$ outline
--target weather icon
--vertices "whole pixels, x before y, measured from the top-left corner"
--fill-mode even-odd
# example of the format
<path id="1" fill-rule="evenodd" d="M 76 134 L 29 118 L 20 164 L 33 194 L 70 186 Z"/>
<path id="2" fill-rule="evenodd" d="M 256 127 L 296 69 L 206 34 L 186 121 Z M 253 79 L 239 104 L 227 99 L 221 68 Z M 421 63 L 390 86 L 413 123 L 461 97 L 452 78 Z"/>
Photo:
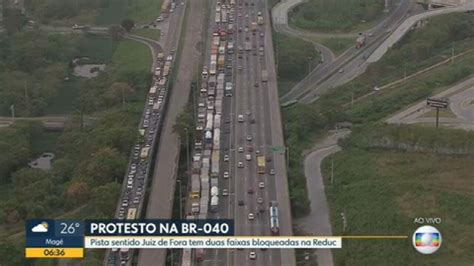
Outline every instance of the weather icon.
<path id="1" fill-rule="evenodd" d="M 32 232 L 37 233 L 41 233 L 48 232 L 48 224 L 47 222 L 43 222 L 39 224 L 38 224 L 31 229 Z"/>

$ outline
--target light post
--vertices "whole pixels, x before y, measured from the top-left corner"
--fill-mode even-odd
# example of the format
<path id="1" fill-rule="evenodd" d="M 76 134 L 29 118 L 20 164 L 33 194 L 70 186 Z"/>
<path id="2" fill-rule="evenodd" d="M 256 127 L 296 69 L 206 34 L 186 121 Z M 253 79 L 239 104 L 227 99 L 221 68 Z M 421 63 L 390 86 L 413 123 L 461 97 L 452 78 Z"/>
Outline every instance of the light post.
<path id="1" fill-rule="evenodd" d="M 181 180 L 179 179 L 177 179 L 177 183 L 179 191 L 179 219 L 182 219 L 182 197 L 181 184 Z"/>

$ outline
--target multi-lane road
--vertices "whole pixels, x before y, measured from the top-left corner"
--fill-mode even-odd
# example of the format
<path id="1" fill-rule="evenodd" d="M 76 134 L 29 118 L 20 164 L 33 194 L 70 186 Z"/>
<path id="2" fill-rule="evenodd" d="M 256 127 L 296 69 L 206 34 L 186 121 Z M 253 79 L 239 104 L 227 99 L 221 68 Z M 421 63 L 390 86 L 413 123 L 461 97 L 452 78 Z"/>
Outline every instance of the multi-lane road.
<path id="1" fill-rule="evenodd" d="M 229 191 L 229 197 L 221 197 L 219 211 L 210 218 L 234 218 L 236 235 L 248 235 L 261 236 L 270 235 L 270 220 L 268 212 L 270 202 L 275 201 L 279 204 L 280 235 L 292 235 L 291 219 L 284 152 L 274 152 L 274 147 L 283 147 L 283 138 L 280 112 L 278 102 L 271 33 L 267 11 L 266 2 L 261 0 L 254 2 L 240 0 L 236 2 L 231 13 L 234 18 L 234 33 L 226 40 L 234 44 L 234 53 L 228 53 L 226 60 L 233 70 L 226 73 L 226 79 L 234 84 L 233 97 L 225 97 L 223 106 L 222 147 L 222 155 L 229 155 L 229 161 L 221 160 L 220 187 Z M 293 265 L 295 261 L 293 250 L 221 250 L 207 250 L 203 265 Z M 266 174 L 257 174 L 256 154 L 265 155 Z M 260 11 L 264 19 L 264 24 L 257 26 L 257 31 L 252 31 L 250 23 L 257 22 L 257 16 Z M 268 81 L 262 81 L 262 70 L 268 71 Z M 228 172 L 231 177 L 227 179 L 223 178 L 223 172 Z M 250 258 L 250 251 L 256 253 L 256 259 Z M 245 49 L 245 42 L 250 43 L 250 50 Z M 215 23 L 211 22 L 210 28 L 216 28 Z M 239 115 L 243 116 L 243 121 L 238 120 Z M 275 174 L 270 174 L 272 168 Z M 250 156 L 250 161 L 245 157 Z"/>
<path id="2" fill-rule="evenodd" d="M 362 72 L 366 68 L 361 64 L 366 61 L 369 56 L 395 28 L 405 17 L 410 7 L 410 1 L 406 0 L 401 0 L 396 9 L 385 19 L 374 27 L 366 32 L 367 38 L 366 45 L 361 50 L 352 47 L 346 51 L 332 62 L 328 63 L 326 59 L 324 64 L 316 68 L 305 78 L 297 84 L 287 93 L 281 97 L 281 102 L 287 102 L 291 100 L 297 100 L 304 103 L 309 103 L 319 96 L 322 92 L 329 88 L 338 86 L 354 78 L 354 74 Z M 279 26 L 275 28 L 285 29 L 289 26 L 280 25 L 283 21 L 276 19 L 274 22 Z M 295 30 L 290 31 L 292 34 Z"/>

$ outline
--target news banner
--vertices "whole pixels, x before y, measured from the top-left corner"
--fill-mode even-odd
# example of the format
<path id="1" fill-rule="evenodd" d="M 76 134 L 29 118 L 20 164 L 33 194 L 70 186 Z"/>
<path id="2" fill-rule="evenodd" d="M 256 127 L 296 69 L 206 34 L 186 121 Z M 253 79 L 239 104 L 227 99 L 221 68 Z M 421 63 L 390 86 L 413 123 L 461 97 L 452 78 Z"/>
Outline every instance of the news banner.
<path id="1" fill-rule="evenodd" d="M 84 258 L 84 249 L 113 249 L 128 248 L 132 249 L 161 248 L 223 248 L 227 249 L 238 248 L 275 248 L 279 249 L 286 248 L 296 249 L 301 248 L 309 249 L 314 248 L 341 248 L 342 244 L 341 237 L 291 236 L 234 236 L 234 221 L 222 219 L 216 220 L 138 220 L 129 221 L 119 220 L 67 220 L 36 219 L 26 221 L 26 244 L 25 257 L 30 258 Z"/>

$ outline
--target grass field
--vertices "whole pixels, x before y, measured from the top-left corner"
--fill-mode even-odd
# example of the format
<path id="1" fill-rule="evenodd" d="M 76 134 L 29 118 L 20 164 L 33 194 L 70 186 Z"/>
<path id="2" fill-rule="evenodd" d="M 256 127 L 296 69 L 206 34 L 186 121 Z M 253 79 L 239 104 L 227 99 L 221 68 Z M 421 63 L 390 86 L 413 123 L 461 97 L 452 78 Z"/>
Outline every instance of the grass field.
<path id="1" fill-rule="evenodd" d="M 320 54 L 315 48 L 312 43 L 274 32 L 273 36 L 275 47 L 278 81 L 279 85 L 287 85 L 290 83 L 296 83 L 307 75 L 312 68 L 316 67 L 320 59 Z M 288 88 L 279 88 L 280 93 Z"/>
<path id="2" fill-rule="evenodd" d="M 112 58 L 112 62 L 119 72 L 122 71 L 150 71 L 152 60 L 149 49 L 148 47 L 142 44 L 127 40 L 122 40 L 118 46 Z"/>
<path id="3" fill-rule="evenodd" d="M 470 158 L 444 156 L 422 153 L 396 152 L 384 150 L 369 150 L 349 148 L 334 155 L 334 182 L 332 186 L 329 181 L 331 160 L 327 158 L 323 163 L 327 195 L 331 211 L 331 220 L 334 235 L 404 235 L 409 236 L 408 240 L 348 240 L 343 243 L 344 249 L 333 250 L 337 265 L 469 265 L 474 259 L 474 211 L 473 190 L 474 166 Z M 444 243 L 439 252 L 432 256 L 422 256 L 414 251 L 411 242 L 411 234 L 418 228 L 413 222 L 416 217 L 441 217 L 442 223 L 436 227 L 442 232 Z M 347 218 L 347 231 L 342 233 L 341 211 Z"/>
<path id="4" fill-rule="evenodd" d="M 105 8 L 100 10 L 99 14 L 96 19 L 96 24 L 101 25 L 119 24 L 123 19 L 128 18 L 132 19 L 138 24 L 148 23 L 155 19 L 160 15 L 161 7 L 161 1 L 157 0 L 109 0 L 109 5 Z"/>
<path id="5" fill-rule="evenodd" d="M 325 32 L 340 32 L 361 31 L 374 25 L 374 23 L 382 18 L 384 13 L 382 12 L 384 5 L 384 1 L 370 0 L 311 0 L 293 8 L 289 13 L 289 24 L 294 27 L 310 30 Z"/>
<path id="6" fill-rule="evenodd" d="M 100 36 L 94 35 L 87 35 L 87 37 L 80 40 L 78 44 L 78 48 L 80 56 L 86 56 L 91 58 L 90 62 L 95 63 L 102 63 L 107 64 L 111 62 L 112 57 L 116 50 L 119 43 L 115 41 L 110 38 L 105 38 Z"/>
<path id="7" fill-rule="evenodd" d="M 158 29 L 133 29 L 131 33 L 136 35 L 148 38 L 154 40 L 159 41 L 160 39 L 160 30 Z"/>
<path id="8" fill-rule="evenodd" d="M 348 49 L 352 46 L 353 46 L 355 41 L 354 38 L 323 38 L 325 39 L 320 39 L 319 42 L 323 45 L 327 47 L 337 56 L 339 55 Z"/>

